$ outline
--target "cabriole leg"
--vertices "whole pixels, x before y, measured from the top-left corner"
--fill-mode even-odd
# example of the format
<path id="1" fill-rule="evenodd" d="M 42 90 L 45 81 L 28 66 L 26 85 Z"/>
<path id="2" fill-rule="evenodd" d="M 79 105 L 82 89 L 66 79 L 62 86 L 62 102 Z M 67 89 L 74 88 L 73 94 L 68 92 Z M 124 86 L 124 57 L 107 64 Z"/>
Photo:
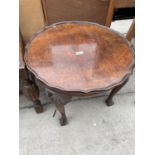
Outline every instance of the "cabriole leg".
<path id="1" fill-rule="evenodd" d="M 125 82 L 118 86 L 113 89 L 112 90 L 110 93 L 110 94 L 106 100 L 105 103 L 106 101 L 107 106 L 112 106 L 114 103 L 113 98 L 116 93 L 127 83 L 128 79 L 125 81 Z"/>
<path id="2" fill-rule="evenodd" d="M 38 113 L 44 112 L 43 111 L 43 107 L 39 99 L 39 90 L 37 86 L 31 81 L 27 79 L 25 81 L 24 79 L 23 93 L 27 98 L 33 102 L 35 111 Z"/>
<path id="3" fill-rule="evenodd" d="M 60 113 L 61 114 L 60 123 L 61 126 L 66 125 L 68 123 L 67 118 L 65 111 L 65 109 L 64 105 L 66 105 L 69 101 L 70 103 L 70 101 L 72 97 L 68 95 L 64 94 L 54 93 L 51 97 L 52 101 L 54 101 L 54 103 L 57 109 Z"/>

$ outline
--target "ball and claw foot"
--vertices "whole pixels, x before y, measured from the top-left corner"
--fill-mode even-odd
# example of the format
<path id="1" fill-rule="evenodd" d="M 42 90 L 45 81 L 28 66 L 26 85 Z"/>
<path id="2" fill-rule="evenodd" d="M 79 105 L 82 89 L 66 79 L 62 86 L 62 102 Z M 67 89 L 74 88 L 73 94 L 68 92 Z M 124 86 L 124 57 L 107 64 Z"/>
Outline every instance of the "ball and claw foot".
<path id="1" fill-rule="evenodd" d="M 128 79 L 126 80 L 121 84 L 113 89 L 112 90 L 109 95 L 105 102 L 106 102 L 107 107 L 108 106 L 110 106 L 114 105 L 114 103 L 113 98 L 116 93 L 127 83 Z"/>
<path id="2" fill-rule="evenodd" d="M 65 118 L 61 117 L 59 120 L 61 126 L 66 126 L 64 125 L 68 124 L 67 118 Z"/>
<path id="3" fill-rule="evenodd" d="M 107 106 L 111 106 L 114 105 L 114 101 L 110 100 L 107 100 L 105 101 Z"/>
<path id="4" fill-rule="evenodd" d="M 34 100 L 34 108 L 37 114 L 38 113 L 42 113 L 43 111 L 43 106 L 41 104 L 40 100 L 36 100 L 35 102 Z"/>
<path id="5" fill-rule="evenodd" d="M 51 97 L 51 98 L 60 114 L 61 114 L 61 118 L 59 120 L 61 126 L 63 126 L 67 124 L 68 124 L 67 117 L 65 111 L 65 107 L 64 107 L 71 99 L 73 97 L 65 94 L 60 94 L 55 92 Z M 55 113 L 55 111 L 53 115 L 54 117 Z"/>
<path id="6" fill-rule="evenodd" d="M 39 90 L 38 88 L 33 81 L 29 80 L 30 79 L 26 79 L 24 80 L 23 93 L 25 96 L 26 97 L 33 102 L 34 108 L 36 112 L 36 113 L 40 113 L 43 112 L 43 107 L 39 99 Z"/>

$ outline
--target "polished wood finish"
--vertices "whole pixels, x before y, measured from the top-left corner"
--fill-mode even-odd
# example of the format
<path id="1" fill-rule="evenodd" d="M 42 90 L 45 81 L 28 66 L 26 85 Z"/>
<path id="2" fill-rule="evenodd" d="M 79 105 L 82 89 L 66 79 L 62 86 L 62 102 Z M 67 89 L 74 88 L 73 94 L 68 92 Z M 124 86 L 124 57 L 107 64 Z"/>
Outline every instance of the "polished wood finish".
<path id="1" fill-rule="evenodd" d="M 42 0 L 43 10 L 46 24 L 49 25 L 57 22 L 66 21 L 76 20 L 85 21 L 95 22 L 100 24 L 104 25 L 105 23 L 109 1 L 110 0 L 64 0 Z"/>
<path id="2" fill-rule="evenodd" d="M 67 122 L 67 118 L 65 112 L 64 105 L 68 103 L 73 95 L 88 95 L 111 89 L 113 89 L 109 97 L 106 101 L 109 106 L 112 102 L 112 98 L 117 92 L 126 82 L 132 72 L 134 65 L 134 59 L 133 50 L 131 44 L 123 37 L 118 33 L 112 30 L 107 27 L 97 24 L 88 22 L 73 22 L 64 22 L 51 25 L 40 31 L 33 36 L 31 41 L 27 44 L 25 57 L 25 61 L 28 68 L 43 85 L 48 88 L 49 92 L 52 90 L 56 93 L 51 96 L 57 108 L 61 115 L 60 124 L 64 126 Z"/>
<path id="3" fill-rule="evenodd" d="M 28 46 L 28 54 L 26 60 L 27 65 L 32 72 L 42 81 L 49 86 L 52 87 L 67 91 L 78 91 L 86 93 L 95 90 L 103 90 L 116 85 L 130 73 L 132 68 L 133 62 L 133 55 L 132 50 L 125 39 L 116 33 L 110 30 L 106 27 L 102 27 L 98 25 L 86 23 L 78 23 L 74 23 L 62 24 L 55 25 L 45 30 L 37 35 Z"/>
<path id="4" fill-rule="evenodd" d="M 135 19 L 134 19 L 130 27 L 126 36 L 126 37 L 130 42 L 134 36 L 135 38 Z"/>

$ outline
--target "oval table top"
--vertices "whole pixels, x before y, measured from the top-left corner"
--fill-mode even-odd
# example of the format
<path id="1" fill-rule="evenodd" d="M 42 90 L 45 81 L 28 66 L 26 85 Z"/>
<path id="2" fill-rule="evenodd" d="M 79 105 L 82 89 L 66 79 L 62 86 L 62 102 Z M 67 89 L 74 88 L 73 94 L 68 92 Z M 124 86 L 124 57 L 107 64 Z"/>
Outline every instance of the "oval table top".
<path id="1" fill-rule="evenodd" d="M 116 32 L 104 26 L 98 24 L 87 22 L 63 22 L 54 24 L 45 28 L 33 36 L 32 40 L 27 44 L 25 57 L 25 61 L 28 68 L 37 78 L 49 87 L 54 88 L 65 91 L 77 91 L 87 93 L 92 91 L 105 90 L 110 89 L 115 86 L 121 84 L 125 80 L 126 80 L 131 73 L 134 66 L 134 59 L 133 50 L 130 44 L 126 39 Z"/>

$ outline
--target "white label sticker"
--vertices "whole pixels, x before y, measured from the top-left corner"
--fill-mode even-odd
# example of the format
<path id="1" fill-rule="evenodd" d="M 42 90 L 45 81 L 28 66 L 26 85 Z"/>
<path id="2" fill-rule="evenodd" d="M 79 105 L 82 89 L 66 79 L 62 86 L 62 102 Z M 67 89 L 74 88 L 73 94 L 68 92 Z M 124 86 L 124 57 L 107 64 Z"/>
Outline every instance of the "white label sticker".
<path id="1" fill-rule="evenodd" d="M 76 55 L 83 55 L 85 53 L 83 51 L 80 51 L 76 52 Z"/>

